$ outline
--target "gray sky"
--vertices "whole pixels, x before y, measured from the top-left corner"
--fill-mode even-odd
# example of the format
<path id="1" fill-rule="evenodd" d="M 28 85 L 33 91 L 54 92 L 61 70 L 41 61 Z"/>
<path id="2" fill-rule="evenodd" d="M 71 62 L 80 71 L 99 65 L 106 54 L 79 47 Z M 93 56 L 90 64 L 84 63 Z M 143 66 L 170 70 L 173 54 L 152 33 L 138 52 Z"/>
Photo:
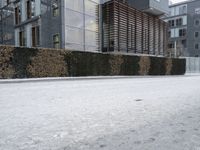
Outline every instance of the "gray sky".
<path id="1" fill-rule="evenodd" d="M 187 0 L 170 0 L 174 3 L 176 3 L 185 1 Z"/>

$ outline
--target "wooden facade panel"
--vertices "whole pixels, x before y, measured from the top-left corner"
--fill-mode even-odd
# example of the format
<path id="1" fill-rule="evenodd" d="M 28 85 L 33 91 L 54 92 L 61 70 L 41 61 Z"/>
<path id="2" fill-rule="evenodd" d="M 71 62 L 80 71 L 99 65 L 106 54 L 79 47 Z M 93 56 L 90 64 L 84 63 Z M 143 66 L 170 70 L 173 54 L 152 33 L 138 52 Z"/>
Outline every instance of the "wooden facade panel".
<path id="1" fill-rule="evenodd" d="M 124 3 L 120 2 L 117 0 L 113 0 L 108 2 L 103 5 L 103 13 L 104 11 L 103 20 L 103 49 L 105 51 L 119 51 L 135 53 L 140 53 L 162 55 L 164 54 L 166 48 L 167 32 L 166 34 L 167 28 L 167 24 L 161 20 L 153 16 L 148 15 L 131 7 Z"/>

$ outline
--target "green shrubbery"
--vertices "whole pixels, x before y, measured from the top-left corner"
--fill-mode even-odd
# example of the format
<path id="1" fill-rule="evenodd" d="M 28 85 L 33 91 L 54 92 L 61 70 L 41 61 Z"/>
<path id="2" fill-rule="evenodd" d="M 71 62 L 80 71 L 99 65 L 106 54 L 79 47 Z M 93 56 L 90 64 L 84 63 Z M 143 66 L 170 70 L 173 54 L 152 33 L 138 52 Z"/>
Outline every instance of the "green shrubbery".
<path id="1" fill-rule="evenodd" d="M 47 77 L 53 77 L 76 76 L 88 76 L 111 75 L 181 75 L 185 73 L 185 59 L 175 59 L 158 57 L 140 56 L 121 55 L 96 53 L 74 51 L 47 49 L 21 48 L 17 48 L 8 46 L 0 46 L 0 78 L 24 78 Z"/>

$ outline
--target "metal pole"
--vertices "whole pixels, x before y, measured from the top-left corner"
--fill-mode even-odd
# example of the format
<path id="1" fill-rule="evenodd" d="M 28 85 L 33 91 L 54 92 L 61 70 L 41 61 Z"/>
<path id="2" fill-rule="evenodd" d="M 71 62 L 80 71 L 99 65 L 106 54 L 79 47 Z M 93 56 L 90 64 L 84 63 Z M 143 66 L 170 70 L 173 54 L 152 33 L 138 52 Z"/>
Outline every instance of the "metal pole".
<path id="1" fill-rule="evenodd" d="M 177 42 L 175 40 L 174 47 L 175 51 L 174 54 L 175 58 L 177 54 L 176 55 L 177 51 Z"/>
<path id="2" fill-rule="evenodd" d="M 0 20 L 1 18 L 0 23 L 0 27 L 2 28 L 0 28 L 1 42 L 0 44 L 3 44 L 3 38 L 2 34 L 3 28 L 2 30 L 3 26 L 2 21 L 3 18 L 1 17 L 3 17 L 2 12 L 3 14 L 2 9 L 1 7 L 0 10 Z"/>

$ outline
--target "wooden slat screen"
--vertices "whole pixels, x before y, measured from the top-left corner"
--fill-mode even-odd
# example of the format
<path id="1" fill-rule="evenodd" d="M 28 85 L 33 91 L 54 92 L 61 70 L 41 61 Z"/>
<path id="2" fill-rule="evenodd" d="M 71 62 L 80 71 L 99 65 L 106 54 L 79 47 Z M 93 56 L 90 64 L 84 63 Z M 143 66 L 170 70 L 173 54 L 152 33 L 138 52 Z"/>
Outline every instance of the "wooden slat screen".
<path id="1" fill-rule="evenodd" d="M 159 55 L 164 55 L 166 49 L 167 37 L 167 23 L 158 18 L 159 17 L 149 15 L 134 8 L 130 6 L 126 3 L 124 3 L 119 0 L 113 0 L 108 2 L 103 5 L 103 44 L 102 44 L 104 52 L 115 51 L 146 54 Z"/>

